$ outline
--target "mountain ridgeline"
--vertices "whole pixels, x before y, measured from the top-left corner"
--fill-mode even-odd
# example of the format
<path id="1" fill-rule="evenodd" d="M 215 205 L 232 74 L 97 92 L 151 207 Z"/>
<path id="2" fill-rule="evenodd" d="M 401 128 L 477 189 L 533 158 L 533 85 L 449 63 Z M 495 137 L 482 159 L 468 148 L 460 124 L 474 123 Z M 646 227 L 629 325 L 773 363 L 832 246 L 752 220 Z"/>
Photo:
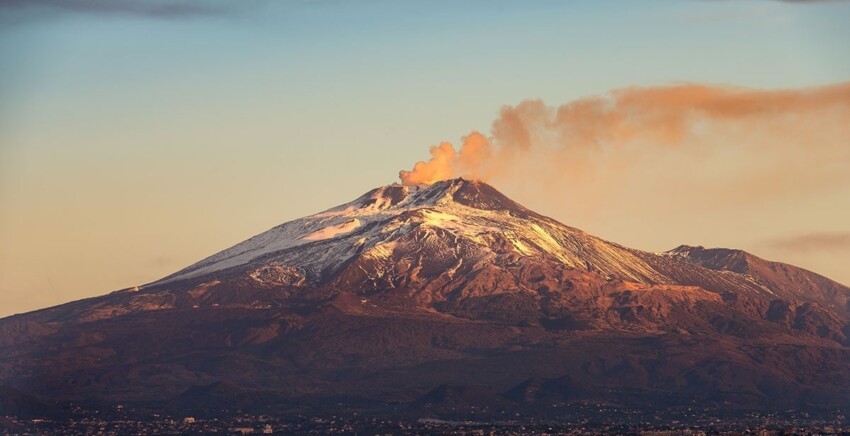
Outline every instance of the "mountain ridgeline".
<path id="1" fill-rule="evenodd" d="M 600 404 L 649 410 L 686 404 L 746 410 L 850 406 L 850 289 L 815 273 L 736 250 L 681 246 L 664 253 L 650 253 L 611 243 L 533 212 L 482 182 L 457 179 L 416 187 L 393 185 L 377 188 L 348 203 L 273 228 L 151 284 L 0 320 L 0 381 L 10 409 L 26 404 L 50 404 L 51 410 L 69 402 L 132 403 L 158 410 L 213 414 L 243 410 L 324 413 L 346 408 L 375 413 L 404 413 L 467 417 L 471 414 L 553 414 L 552 404 Z"/>

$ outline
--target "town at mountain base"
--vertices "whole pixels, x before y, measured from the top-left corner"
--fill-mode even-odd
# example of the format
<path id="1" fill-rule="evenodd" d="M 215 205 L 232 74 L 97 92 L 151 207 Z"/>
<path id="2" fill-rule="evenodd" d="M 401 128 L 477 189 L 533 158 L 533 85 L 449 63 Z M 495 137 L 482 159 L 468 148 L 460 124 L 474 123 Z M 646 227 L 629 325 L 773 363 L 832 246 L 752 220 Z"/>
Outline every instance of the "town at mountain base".
<path id="1" fill-rule="evenodd" d="M 153 283 L 0 320 L 0 415 L 43 416 L 67 413 L 74 404 L 130 407 L 173 414 L 216 415 L 249 411 L 272 414 L 328 414 L 351 409 L 364 413 L 464 419 L 513 416 L 564 416 L 585 408 L 656 411 L 690 409 L 732 411 L 834 410 L 850 408 L 850 289 L 815 273 L 736 250 L 682 246 L 663 253 L 650 253 L 619 246 L 530 211 L 483 182 L 455 179 L 414 187 L 392 185 L 375 189 L 350 203 L 276 227 Z"/>

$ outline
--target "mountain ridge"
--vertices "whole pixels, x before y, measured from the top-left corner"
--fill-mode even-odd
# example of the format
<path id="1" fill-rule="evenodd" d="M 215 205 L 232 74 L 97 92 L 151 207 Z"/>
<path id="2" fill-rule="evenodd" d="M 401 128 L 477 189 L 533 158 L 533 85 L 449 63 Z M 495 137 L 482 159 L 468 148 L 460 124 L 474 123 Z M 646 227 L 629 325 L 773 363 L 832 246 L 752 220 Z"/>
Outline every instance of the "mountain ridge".
<path id="1" fill-rule="evenodd" d="M 717 270 L 726 270 L 755 277 L 770 287 L 780 289 L 796 298 L 811 302 L 831 305 L 846 315 L 850 314 L 850 302 L 847 291 L 848 287 L 815 272 L 786 263 L 767 260 L 746 251 L 738 249 L 718 248 L 707 248 L 700 246 L 682 245 L 665 253 L 682 258 L 694 264 Z"/>

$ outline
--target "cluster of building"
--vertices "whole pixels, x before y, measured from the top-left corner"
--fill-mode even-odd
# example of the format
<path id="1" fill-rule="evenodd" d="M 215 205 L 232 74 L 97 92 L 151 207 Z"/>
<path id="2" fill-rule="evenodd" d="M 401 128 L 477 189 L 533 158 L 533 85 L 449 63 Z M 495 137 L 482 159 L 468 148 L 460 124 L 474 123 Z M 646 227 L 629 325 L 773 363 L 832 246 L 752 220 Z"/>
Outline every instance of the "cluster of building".
<path id="1" fill-rule="evenodd" d="M 545 418 L 512 414 L 495 420 L 455 418 L 416 417 L 405 413 L 395 417 L 359 414 L 355 412 L 320 417 L 301 415 L 279 417 L 244 414 L 230 417 L 170 416 L 144 412 L 120 406 L 106 410 L 89 410 L 76 406 L 70 411 L 73 418 L 20 418 L 0 415 L 0 434 L 42 435 L 207 434 L 251 435 L 265 434 L 381 434 L 404 435 L 428 434 L 463 435 L 514 435 L 537 434 L 591 435 L 603 433 L 630 434 L 652 436 L 688 436 L 732 434 L 771 435 L 807 435 L 850 434 L 850 424 L 842 411 L 824 411 L 818 415 L 792 410 L 780 412 L 753 412 L 736 415 L 724 414 L 722 410 L 683 408 L 662 413 L 649 413 L 632 410 L 623 410 L 600 404 L 584 404 L 579 407 L 573 406 L 562 412 L 561 418 Z"/>

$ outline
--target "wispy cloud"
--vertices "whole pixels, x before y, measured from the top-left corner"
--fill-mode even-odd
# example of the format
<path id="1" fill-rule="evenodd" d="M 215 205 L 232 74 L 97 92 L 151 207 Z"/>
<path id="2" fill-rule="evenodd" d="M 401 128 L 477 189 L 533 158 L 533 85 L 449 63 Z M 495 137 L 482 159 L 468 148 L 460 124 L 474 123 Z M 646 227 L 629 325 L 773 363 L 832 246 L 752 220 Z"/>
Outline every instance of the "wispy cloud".
<path id="1" fill-rule="evenodd" d="M 133 16 L 156 19 L 184 19 L 189 18 L 228 15 L 235 13 L 245 8 L 254 6 L 258 1 L 245 0 L 104 0 L 0 0 L 0 13 L 13 16 L 15 21 L 24 21 L 31 19 L 66 14 L 113 15 Z"/>
<path id="2" fill-rule="evenodd" d="M 803 252 L 807 253 L 818 252 L 823 252 L 850 251 L 850 232 L 821 232 L 807 234 L 784 238 L 780 238 L 764 241 L 761 245 L 767 248 L 792 252 Z"/>

